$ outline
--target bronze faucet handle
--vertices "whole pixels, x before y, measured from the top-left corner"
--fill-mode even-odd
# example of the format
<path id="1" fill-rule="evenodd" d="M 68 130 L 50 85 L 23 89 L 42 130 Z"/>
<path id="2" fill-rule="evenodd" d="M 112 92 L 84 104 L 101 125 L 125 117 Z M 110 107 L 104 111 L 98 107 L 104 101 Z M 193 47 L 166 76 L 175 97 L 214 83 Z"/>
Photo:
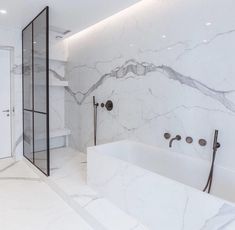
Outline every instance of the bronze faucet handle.
<path id="1" fill-rule="evenodd" d="M 176 137 L 176 141 L 177 139 L 178 141 L 182 139 L 180 135 L 176 135 L 175 139 Z"/>

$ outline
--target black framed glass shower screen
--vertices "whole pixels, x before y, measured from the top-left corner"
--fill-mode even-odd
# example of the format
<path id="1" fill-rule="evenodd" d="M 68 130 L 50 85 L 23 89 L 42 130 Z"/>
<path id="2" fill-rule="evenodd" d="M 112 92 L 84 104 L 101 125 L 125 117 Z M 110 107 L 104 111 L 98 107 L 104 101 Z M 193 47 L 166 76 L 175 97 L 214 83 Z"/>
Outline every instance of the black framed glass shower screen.
<path id="1" fill-rule="evenodd" d="M 26 158 L 39 169 L 48 176 L 50 175 L 50 152 L 49 145 L 50 147 L 49 138 L 49 25 L 49 10 L 47 6 L 22 32 L 22 53 L 23 65 L 22 69 L 23 83 L 23 153 Z"/>

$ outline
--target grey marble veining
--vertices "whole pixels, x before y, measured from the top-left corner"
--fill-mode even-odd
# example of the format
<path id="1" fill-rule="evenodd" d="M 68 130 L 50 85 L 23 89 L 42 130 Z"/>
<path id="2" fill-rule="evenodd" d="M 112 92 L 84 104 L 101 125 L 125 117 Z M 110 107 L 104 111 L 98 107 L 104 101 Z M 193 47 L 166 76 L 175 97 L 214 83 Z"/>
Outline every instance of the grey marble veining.
<path id="1" fill-rule="evenodd" d="M 84 69 L 82 68 L 86 69 L 90 69 L 93 70 L 99 74 L 102 74 L 98 67 L 100 66 L 98 65 L 110 64 L 120 59 L 123 59 L 123 54 L 122 56 L 121 54 L 113 58 L 106 60 L 100 60 L 96 61 L 92 64 L 91 65 L 87 64 L 81 64 L 74 66 L 71 70 L 67 71 L 66 75 L 67 74 L 68 75 L 77 70 Z"/>
<path id="2" fill-rule="evenodd" d="M 4 172 L 10 168 L 15 166 L 18 162 L 16 161 L 8 165 L 1 169 L 0 168 L 0 173 Z"/>
<path id="3" fill-rule="evenodd" d="M 197 80 L 192 78 L 188 76 L 186 76 L 176 71 L 170 67 L 163 65 L 162 66 L 158 66 L 155 68 L 162 70 L 164 75 L 170 79 L 180 82 L 180 83 L 195 89 L 197 90 L 206 96 L 210 97 L 215 100 L 216 100 L 229 110 L 233 112 L 235 112 L 235 104 L 227 98 L 226 97 L 227 95 L 235 92 L 235 90 L 222 91 L 214 89 Z"/>
<path id="4" fill-rule="evenodd" d="M 83 199 L 85 198 L 89 200 L 84 204 L 81 206 L 84 208 L 88 206 L 93 202 L 97 200 L 102 199 L 102 197 L 97 195 L 81 194 L 75 194 L 71 195 L 71 198 L 76 199 Z"/>
<path id="5" fill-rule="evenodd" d="M 108 114 L 105 110 L 99 109 L 98 126 L 98 144 L 125 139 L 131 139 L 163 148 L 168 148 L 168 143 L 163 137 L 163 132 L 168 131 L 173 135 L 177 134 L 193 136 L 195 141 L 192 145 L 188 145 L 183 141 L 176 144 L 173 150 L 188 156 L 207 160 L 211 160 L 211 147 L 214 128 L 220 129 L 220 140 L 223 146 L 217 165 L 234 169 L 234 158 L 232 137 L 234 128 L 235 104 L 234 62 L 233 39 L 235 34 L 233 18 L 234 1 L 229 0 L 223 5 L 219 0 L 199 1 L 192 2 L 180 1 L 167 2 L 163 1 L 150 3 L 126 16 L 120 17 L 118 21 L 106 25 L 86 35 L 88 39 L 74 38 L 69 45 L 70 56 L 68 66 L 68 76 L 69 86 L 65 88 L 67 99 L 67 119 L 72 131 L 72 140 L 77 143 L 75 147 L 83 151 L 89 146 L 93 144 L 93 123 L 91 98 L 94 94 L 101 103 L 109 98 L 113 100 L 115 106 L 113 111 Z M 170 228 L 158 227 L 164 229 L 177 229 L 186 230 L 190 229 L 217 230 L 226 229 L 228 224 L 233 222 L 233 213 L 230 217 L 221 207 L 223 201 L 214 207 L 205 207 L 204 212 L 200 212 L 200 204 L 193 194 L 185 194 L 182 190 L 182 199 L 178 203 L 175 222 Z M 205 148 L 198 147 L 198 140 L 201 136 L 209 142 Z M 188 227 L 196 218 L 200 219 L 197 226 L 193 224 Z M 143 186 L 143 179 L 136 188 L 138 192 Z M 118 60 L 111 59 L 121 53 L 122 57 Z M 101 60 L 113 60 L 108 63 L 100 63 Z M 193 7 L 194 11 L 189 11 L 189 7 Z M 199 210 L 198 215 L 193 216 L 197 210 Z M 200 218 L 206 213 L 205 219 Z M 112 89 L 115 93 L 110 96 Z M 92 37 L 97 37 L 93 42 Z M 164 197 L 167 192 L 163 192 Z M 160 208 L 159 213 L 163 213 Z"/>
<path id="6" fill-rule="evenodd" d="M 177 112 L 182 110 L 183 111 L 187 111 L 200 110 L 209 112 L 213 112 L 225 114 L 230 116 L 234 117 L 235 115 L 233 112 L 229 111 L 225 111 L 217 109 L 212 109 L 200 106 L 193 106 L 179 105 L 181 106 L 177 106 L 169 110 L 162 113 L 158 112 L 159 113 L 153 113 L 153 116 L 149 118 L 143 118 L 144 123 L 143 124 L 139 124 L 135 126 L 130 128 L 118 121 L 118 120 L 115 114 L 108 114 L 108 116 L 112 117 L 120 127 L 124 128 L 122 129 L 128 132 L 135 132 L 140 129 L 142 128 L 151 122 L 157 119 L 165 117 L 169 115 Z M 143 117 L 144 117 L 142 113 L 141 115 Z"/>
<path id="7" fill-rule="evenodd" d="M 235 29 L 233 29 L 223 32 L 216 33 L 216 34 L 207 40 L 205 40 L 201 42 L 196 43 L 194 46 L 185 48 L 183 52 L 181 54 L 180 53 L 176 59 L 177 60 L 181 59 L 183 56 L 192 51 L 196 49 L 201 47 L 202 46 L 208 45 L 210 44 L 219 38 L 225 36 L 235 33 Z"/>
<path id="8" fill-rule="evenodd" d="M 231 206 L 227 204 L 224 204 L 220 209 L 218 213 L 214 216 L 205 222 L 205 223 L 201 229 L 202 230 L 224 230 L 228 228 L 225 228 L 231 225 L 231 224 L 235 222 L 235 207 Z M 230 227 L 229 229 L 231 229 Z"/>
<path id="9" fill-rule="evenodd" d="M 182 225 L 181 230 L 185 230 L 185 221 L 186 217 L 185 217 L 187 213 L 187 209 L 189 204 L 189 197 L 190 196 L 186 195 L 186 199 L 185 204 L 183 211 L 182 220 Z"/>
<path id="10" fill-rule="evenodd" d="M 38 182 L 42 180 L 41 179 L 37 177 L 26 176 L 20 173 L 19 172 L 18 170 L 22 168 L 22 161 L 16 161 L 13 159 L 9 159 L 11 158 L 5 160 L 9 161 L 9 163 L 5 166 L 0 169 L 0 180 L 3 181 L 19 180 L 22 181 L 34 181 Z M 4 163 L 4 159 L 3 162 L 1 163 Z M 13 173 L 14 172 L 16 173 Z"/>
<path id="11" fill-rule="evenodd" d="M 13 152 L 14 154 L 17 148 L 23 141 L 23 135 L 20 135 L 16 140 L 13 147 Z"/>
<path id="12" fill-rule="evenodd" d="M 235 104 L 225 96 L 235 92 L 235 90 L 230 90 L 226 91 L 214 89 L 199 81 L 189 76 L 184 75 L 178 72 L 172 68 L 166 65 L 156 65 L 152 63 L 143 62 L 139 62 L 133 59 L 127 61 L 121 66 L 116 68 L 109 73 L 102 75 L 99 80 L 95 83 L 85 92 L 79 91 L 75 92 L 68 86 L 65 87 L 66 91 L 73 97 L 77 104 L 81 105 L 85 100 L 89 96 L 103 84 L 107 79 L 112 78 L 119 79 L 126 78 L 128 74 L 135 74 L 127 77 L 134 79 L 140 77 L 146 76 L 150 73 L 159 72 L 169 79 L 176 81 L 183 85 L 190 87 L 198 91 L 204 95 L 209 97 L 217 101 L 221 104 L 226 108 L 232 112 L 235 112 Z"/>
<path id="13" fill-rule="evenodd" d="M 165 51 L 178 47 L 183 47 L 184 50 L 187 50 L 189 46 L 189 42 L 191 41 L 187 40 L 184 40 L 186 41 L 179 41 L 165 46 L 155 49 L 139 49 L 139 53 L 142 54 L 148 52 L 156 53 L 158 54 Z"/>
<path id="14" fill-rule="evenodd" d="M 176 57 L 176 61 L 178 61 L 187 54 L 194 50 L 199 48 L 203 46 L 209 45 L 218 39 L 222 37 L 230 35 L 235 33 L 235 29 L 231 29 L 223 32 L 219 32 L 214 35 L 208 39 L 203 40 L 205 41 L 196 42 L 196 44 L 190 45 L 191 42 L 192 44 L 192 40 L 188 40 L 178 41 L 174 43 L 168 45 L 155 49 L 139 49 L 139 53 L 141 54 L 150 52 L 154 53 L 159 54 L 164 51 L 170 50 L 174 48 L 179 47 L 183 49 L 183 51 Z"/>
<path id="15" fill-rule="evenodd" d="M 59 74 L 56 70 L 50 68 L 49 70 L 50 74 L 51 72 L 55 78 L 61 81 L 65 81 L 64 77 Z"/>
<path id="16" fill-rule="evenodd" d="M 18 64 L 20 65 L 14 65 L 12 69 L 12 73 L 16 75 L 21 75 L 22 73 L 22 64 Z M 49 72 L 53 74 L 54 76 L 55 77 L 60 80 L 62 81 L 65 80 L 64 77 L 63 77 L 55 70 L 51 68 L 49 68 Z M 36 72 L 44 72 L 45 70 L 45 68 L 40 65 L 35 65 L 34 67 L 36 68 Z M 25 70 L 28 71 L 30 71 L 30 67 L 29 66 L 25 66 Z"/>
<path id="17" fill-rule="evenodd" d="M 116 207 L 101 195 L 100 195 L 95 192 L 87 185 L 86 181 L 87 177 L 86 172 L 86 167 L 83 162 L 86 162 L 87 155 L 76 152 L 74 149 L 66 148 L 68 149 L 55 149 L 51 151 L 51 156 L 53 167 L 57 166 L 59 170 L 51 173 L 51 177 L 47 179 L 54 184 L 57 191 L 62 190 L 65 200 L 76 209 L 83 210 L 91 215 L 96 221 L 100 222 L 99 225 L 102 224 L 103 228 L 100 229 L 118 229 L 116 230 L 125 229 L 139 229 L 144 230 L 143 225 L 141 225 L 140 221 L 136 220 L 122 212 Z M 95 229 L 99 229 L 97 228 L 100 227 L 95 225 Z M 58 161 L 56 162 L 54 161 L 54 157 Z M 68 186 L 69 183 L 72 186 Z"/>

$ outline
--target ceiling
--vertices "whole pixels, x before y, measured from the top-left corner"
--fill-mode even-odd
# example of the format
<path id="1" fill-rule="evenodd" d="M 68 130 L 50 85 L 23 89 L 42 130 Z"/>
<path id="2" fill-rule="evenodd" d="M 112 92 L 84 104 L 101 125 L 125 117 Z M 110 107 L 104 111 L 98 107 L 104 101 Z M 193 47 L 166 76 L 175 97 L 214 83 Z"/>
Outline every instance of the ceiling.
<path id="1" fill-rule="evenodd" d="M 71 30 L 70 36 L 71 35 L 80 31 L 130 6 L 140 1 L 141 0 L 0 0 L 0 10 L 7 10 L 7 14 L 0 14 L 0 26 L 10 27 L 15 28 L 22 29 L 42 10 L 45 6 L 49 6 L 50 10 L 50 25 L 66 30 Z"/>

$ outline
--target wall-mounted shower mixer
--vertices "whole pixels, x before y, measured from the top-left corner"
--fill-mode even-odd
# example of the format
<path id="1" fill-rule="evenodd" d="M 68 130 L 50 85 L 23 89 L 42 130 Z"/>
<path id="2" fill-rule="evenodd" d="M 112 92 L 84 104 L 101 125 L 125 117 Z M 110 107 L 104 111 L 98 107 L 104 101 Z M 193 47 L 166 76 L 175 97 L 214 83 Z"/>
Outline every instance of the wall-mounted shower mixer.
<path id="1" fill-rule="evenodd" d="M 203 190 L 203 192 L 205 192 L 210 193 L 211 191 L 213 180 L 215 162 L 217 150 L 219 149 L 221 145 L 220 144 L 218 141 L 218 135 L 219 131 L 217 130 L 215 130 L 214 135 L 214 139 L 212 148 L 213 152 L 212 156 L 212 160 L 208 177 L 206 184 Z M 179 141 L 181 140 L 181 136 L 179 135 L 174 136 L 176 137 L 171 138 L 171 134 L 169 133 L 164 133 L 164 138 L 167 140 L 169 140 L 169 146 L 171 149 L 173 141 Z M 201 139 L 198 140 L 198 144 L 203 147 L 207 145 L 207 141 L 206 140 L 201 138 Z M 189 136 L 188 135 L 185 139 L 185 141 L 189 144 L 193 143 L 193 138 Z"/>
<path id="2" fill-rule="evenodd" d="M 203 147 L 207 145 L 207 141 L 206 140 L 201 138 L 201 139 L 198 140 L 198 144 Z M 180 135 L 176 135 L 176 137 L 175 137 L 170 140 L 169 147 L 172 147 L 172 141 L 176 140 L 180 141 L 178 140 L 181 140 L 181 136 Z M 191 136 L 187 136 L 185 139 L 186 143 L 191 144 L 192 144 L 194 140 L 193 139 Z M 168 140 L 171 138 L 171 134 L 169 133 L 164 133 L 164 137 L 167 141 Z"/>
<path id="3" fill-rule="evenodd" d="M 97 143 L 97 127 L 98 111 L 99 104 L 96 100 L 95 96 L 93 96 L 93 113 L 94 129 L 94 145 L 98 144 Z M 99 105 L 103 108 L 105 108 L 109 111 L 111 111 L 113 108 L 113 102 L 110 100 L 109 100 L 105 103 L 106 104 L 102 103 Z"/>
<path id="4" fill-rule="evenodd" d="M 182 139 L 180 135 L 176 135 L 175 137 L 170 139 L 169 144 L 170 149 L 172 146 L 173 141 L 180 141 Z"/>
<path id="5" fill-rule="evenodd" d="M 109 100 L 104 104 L 105 103 L 101 103 L 101 107 L 104 108 L 105 107 L 108 111 L 112 111 L 113 107 L 113 102 L 110 100 Z"/>

